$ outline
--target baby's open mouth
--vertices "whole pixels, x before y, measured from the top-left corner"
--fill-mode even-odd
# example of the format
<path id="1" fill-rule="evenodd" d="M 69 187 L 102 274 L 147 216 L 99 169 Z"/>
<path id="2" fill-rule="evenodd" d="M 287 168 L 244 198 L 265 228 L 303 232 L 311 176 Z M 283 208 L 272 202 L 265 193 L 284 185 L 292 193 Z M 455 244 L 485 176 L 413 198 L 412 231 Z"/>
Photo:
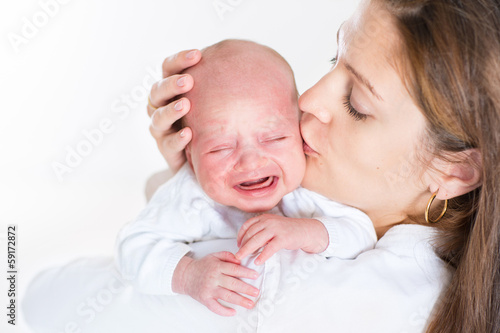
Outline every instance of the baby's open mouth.
<path id="1" fill-rule="evenodd" d="M 272 177 L 267 177 L 258 179 L 253 181 L 244 182 L 238 185 L 237 185 L 240 189 L 245 190 L 252 190 L 259 189 L 271 186 L 273 183 L 276 177 L 274 176 L 270 176 Z"/>

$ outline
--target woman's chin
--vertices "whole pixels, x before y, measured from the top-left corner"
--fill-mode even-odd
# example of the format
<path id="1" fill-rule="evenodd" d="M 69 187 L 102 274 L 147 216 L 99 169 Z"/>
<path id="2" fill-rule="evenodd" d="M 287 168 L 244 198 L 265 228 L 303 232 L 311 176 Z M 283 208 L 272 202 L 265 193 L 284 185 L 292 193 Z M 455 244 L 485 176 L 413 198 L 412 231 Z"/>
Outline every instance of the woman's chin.
<path id="1" fill-rule="evenodd" d="M 304 176 L 302 181 L 301 186 L 312 191 L 319 192 L 319 185 L 326 180 L 319 175 L 323 174 L 320 171 L 317 166 L 316 159 L 307 156 L 306 163 L 306 168 Z"/>

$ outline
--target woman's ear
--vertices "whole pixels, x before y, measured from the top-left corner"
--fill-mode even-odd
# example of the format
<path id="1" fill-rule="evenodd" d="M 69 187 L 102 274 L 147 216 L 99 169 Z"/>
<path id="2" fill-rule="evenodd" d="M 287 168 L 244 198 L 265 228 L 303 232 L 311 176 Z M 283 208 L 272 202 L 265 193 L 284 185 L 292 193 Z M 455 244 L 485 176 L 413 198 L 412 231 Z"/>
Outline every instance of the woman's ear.
<path id="1" fill-rule="evenodd" d="M 449 199 L 463 195 L 481 186 L 482 180 L 482 159 L 481 152 L 477 149 L 470 149 L 460 152 L 447 154 L 445 159 L 441 158 L 433 164 L 438 172 L 433 178 L 434 180 L 429 187 L 432 193 L 438 191 L 436 198 L 442 200 Z"/>

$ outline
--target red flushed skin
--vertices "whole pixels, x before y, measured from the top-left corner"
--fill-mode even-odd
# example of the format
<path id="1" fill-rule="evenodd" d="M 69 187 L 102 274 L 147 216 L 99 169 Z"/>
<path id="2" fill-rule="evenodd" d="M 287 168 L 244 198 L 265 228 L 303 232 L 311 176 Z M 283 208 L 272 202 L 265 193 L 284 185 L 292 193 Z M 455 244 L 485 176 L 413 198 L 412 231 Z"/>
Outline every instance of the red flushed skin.
<path id="1" fill-rule="evenodd" d="M 265 212 L 277 205 L 284 195 L 296 189 L 300 184 L 305 172 L 305 158 L 299 126 L 300 114 L 293 73 L 287 63 L 273 51 L 255 43 L 233 41 L 213 51 L 209 50 L 203 54 L 202 62 L 189 70 L 195 81 L 194 87 L 186 96 L 191 102 L 191 110 L 185 117 L 186 123 L 192 130 L 192 139 L 186 150 L 186 156 L 202 188 L 212 199 L 221 204 L 235 207 L 248 212 Z"/>

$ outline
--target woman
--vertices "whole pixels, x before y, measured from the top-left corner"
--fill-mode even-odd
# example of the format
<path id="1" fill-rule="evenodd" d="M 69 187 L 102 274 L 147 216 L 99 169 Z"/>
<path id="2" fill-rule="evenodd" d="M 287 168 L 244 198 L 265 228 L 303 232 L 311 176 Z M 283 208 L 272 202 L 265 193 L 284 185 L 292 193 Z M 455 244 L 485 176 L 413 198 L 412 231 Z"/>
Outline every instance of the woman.
<path id="1" fill-rule="evenodd" d="M 492 0 L 419 0 L 415 1 L 369 0 L 362 2 L 358 12 L 339 29 L 338 52 L 333 69 L 300 97 L 300 107 L 304 113 L 301 124 L 305 152 L 308 158 L 303 186 L 342 203 L 361 209 L 371 217 L 381 242 L 388 243 L 385 235 L 394 234 L 400 224 L 429 225 L 436 229 L 435 251 L 454 270 L 448 288 L 444 289 L 427 326 L 427 332 L 500 332 L 500 322 L 500 56 L 500 2 Z M 200 52 L 192 51 L 180 53 L 164 62 L 164 79 L 153 86 L 148 111 L 152 118 L 151 131 L 169 165 L 175 170 L 184 162 L 182 150 L 192 137 L 188 127 L 175 134 L 170 125 L 189 111 L 189 100 L 175 100 L 175 96 L 190 90 L 193 85 L 191 76 L 175 74 L 199 61 Z M 388 274 L 385 281 L 390 284 L 411 284 L 415 281 L 397 281 Z M 392 270 L 380 261 L 377 274 Z M 435 276 L 442 283 L 448 282 L 446 278 L 436 271 Z M 373 288 L 387 288 L 374 283 Z"/>

